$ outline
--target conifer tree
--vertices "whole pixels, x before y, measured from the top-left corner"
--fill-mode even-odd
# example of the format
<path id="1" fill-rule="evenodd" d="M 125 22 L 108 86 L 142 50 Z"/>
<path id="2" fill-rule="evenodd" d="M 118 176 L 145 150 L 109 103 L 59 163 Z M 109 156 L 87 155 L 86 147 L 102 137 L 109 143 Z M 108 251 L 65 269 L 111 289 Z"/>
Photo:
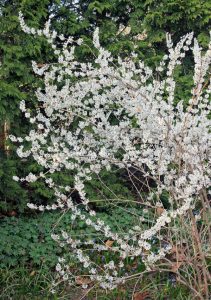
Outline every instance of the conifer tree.
<path id="1" fill-rule="evenodd" d="M 18 20 L 18 12 L 21 10 L 25 17 L 28 25 L 38 28 L 43 26 L 51 13 L 52 15 L 52 26 L 61 34 L 66 36 L 73 35 L 77 38 L 82 36 L 87 45 L 91 45 L 91 39 L 94 29 L 98 26 L 100 30 L 100 38 L 101 44 L 115 55 L 121 52 L 125 57 L 133 50 L 137 51 L 139 58 L 144 59 L 149 66 L 156 65 L 166 50 L 165 41 L 165 33 L 170 32 L 174 41 L 177 42 L 180 36 L 189 32 L 193 31 L 201 45 L 205 47 L 209 38 L 210 21 L 211 17 L 210 11 L 211 5 L 209 0 L 192 0 L 188 1 L 182 0 L 164 0 L 158 1 L 146 0 L 142 1 L 138 0 L 80 0 L 76 1 L 64 0 L 0 0 L 0 126 L 1 130 L 0 143 L 0 210 L 10 210 L 12 207 L 21 210 L 25 207 L 25 203 L 31 201 L 48 201 L 52 196 L 44 185 L 25 186 L 21 187 L 11 180 L 13 173 L 24 175 L 27 170 L 32 170 L 38 167 L 33 163 L 25 165 L 24 161 L 17 161 L 14 145 L 8 145 L 6 139 L 8 134 L 20 135 L 25 132 L 28 126 L 19 111 L 19 101 L 24 100 L 29 101 L 30 107 L 34 105 L 33 96 L 36 89 L 40 84 L 38 78 L 32 73 L 31 61 L 34 60 L 40 63 L 53 61 L 53 54 L 47 51 L 46 43 L 41 37 L 34 39 L 22 32 Z M 188 55 L 183 65 L 185 72 L 179 67 L 175 70 L 181 88 L 177 90 L 176 101 L 189 97 L 188 91 L 192 82 L 191 55 Z M 92 49 L 82 46 L 77 56 L 90 58 Z M 181 76 L 182 72 L 186 74 Z"/>

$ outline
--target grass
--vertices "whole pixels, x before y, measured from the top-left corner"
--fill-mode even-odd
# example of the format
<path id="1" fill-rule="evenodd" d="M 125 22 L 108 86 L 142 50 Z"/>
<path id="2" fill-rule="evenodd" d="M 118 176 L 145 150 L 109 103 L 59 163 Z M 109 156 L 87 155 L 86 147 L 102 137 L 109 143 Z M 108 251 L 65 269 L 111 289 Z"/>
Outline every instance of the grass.
<path id="1" fill-rule="evenodd" d="M 154 277 L 143 278 L 141 281 L 136 279 L 127 282 L 124 286 L 120 286 L 112 291 L 107 292 L 98 288 L 90 287 L 86 290 L 83 290 L 80 285 L 73 288 L 64 285 L 60 285 L 56 290 L 55 294 L 51 294 L 50 290 L 52 282 L 56 275 L 53 270 L 46 271 L 46 269 L 32 269 L 25 266 L 21 266 L 11 269 L 8 268 L 0 271 L 0 299 L 3 300 L 13 299 L 28 300 L 43 300 L 47 299 L 58 300 L 116 300 L 128 300 L 132 299 L 139 300 L 192 300 L 192 298 L 184 288 L 178 285 L 172 285 L 168 279 L 161 274 Z"/>

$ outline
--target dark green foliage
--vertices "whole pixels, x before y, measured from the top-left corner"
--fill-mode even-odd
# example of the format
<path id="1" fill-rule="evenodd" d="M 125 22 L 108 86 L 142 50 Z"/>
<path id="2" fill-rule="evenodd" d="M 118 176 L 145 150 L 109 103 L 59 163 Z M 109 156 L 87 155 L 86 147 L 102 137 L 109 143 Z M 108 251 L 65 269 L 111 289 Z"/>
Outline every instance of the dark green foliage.
<path id="1" fill-rule="evenodd" d="M 0 206 L 0 210 L 5 211 L 10 211 L 13 209 L 18 209 L 20 212 L 24 210 L 27 203 L 28 202 L 27 191 L 20 186 L 20 184 L 12 180 L 12 176 L 16 175 L 17 170 L 21 170 L 21 163 L 20 161 L 16 161 L 10 157 L 6 157 L 3 152 L 2 154 L 1 152 L 0 165 L 0 191 L 1 197 Z"/>
<path id="2" fill-rule="evenodd" d="M 115 170 L 109 171 L 103 170 L 90 181 L 86 185 L 86 191 L 87 195 L 95 209 L 104 211 L 109 210 L 113 205 L 117 205 L 126 201 L 125 204 L 129 204 L 130 200 L 135 199 L 133 194 L 126 185 L 126 181 L 120 172 L 121 171 Z"/>
<path id="3" fill-rule="evenodd" d="M 28 107 L 34 107 L 35 103 L 34 91 L 39 85 L 39 79 L 33 74 L 31 66 L 31 60 L 37 60 L 39 63 L 46 59 L 46 42 L 42 39 L 34 39 L 30 36 L 26 36 L 22 31 L 20 27 L 17 15 L 19 10 L 22 9 L 31 25 L 37 26 L 48 18 L 48 9 L 49 1 L 37 1 L 37 6 L 34 5 L 34 1 L 12 1 L 4 1 L 1 6 L 0 23 L 0 59 L 1 63 L 0 72 L 0 127 L 6 120 L 10 125 L 10 133 L 20 136 L 30 129 L 19 109 L 19 103 L 22 99 L 26 99 Z M 0 209 L 4 211 L 15 209 L 19 211 L 23 210 L 29 200 L 28 196 L 30 191 L 26 186 L 21 186 L 12 181 L 12 175 L 24 176 L 30 168 L 33 168 L 34 163 L 24 164 L 15 154 L 15 150 L 14 146 L 10 146 L 10 152 L 5 154 L 2 150 L 1 152 L 0 175 Z"/>
<path id="4" fill-rule="evenodd" d="M 1 222 L 1 229 L 0 262 L 0 268 L 11 267 L 26 264 L 31 265 L 36 265 L 41 266 L 44 262 L 45 267 L 49 268 L 54 266 L 57 261 L 56 255 L 58 255 L 60 251 L 55 242 L 51 238 L 50 234 L 55 221 L 55 214 L 50 215 L 44 214 L 37 218 L 31 219 L 29 223 L 27 218 L 19 219 L 14 217 L 6 218 Z M 58 219 L 58 213 L 57 216 Z"/>
<path id="5" fill-rule="evenodd" d="M 34 60 L 40 63 L 52 61 L 53 57 L 48 45 L 44 38 L 35 38 L 26 34 L 21 30 L 18 19 L 18 11 L 22 11 L 28 25 L 42 28 L 47 20 L 50 13 L 54 13 L 54 18 L 53 22 L 56 28 L 67 35 L 72 34 L 77 34 L 78 30 L 76 24 L 78 21 L 78 27 L 82 28 L 86 26 L 77 20 L 75 12 L 62 6 L 62 1 L 52 0 L 37 1 L 29 0 L 10 0 L 5 1 L 0 1 L 0 62 L 1 64 L 0 71 L 0 139 L 4 136 L 4 132 L 1 132 L 1 128 L 6 121 L 10 126 L 9 134 L 13 134 L 18 136 L 22 136 L 32 128 L 25 119 L 19 108 L 19 103 L 22 99 L 26 100 L 27 106 L 32 109 L 36 107 L 36 99 L 34 93 L 36 89 L 41 83 L 40 79 L 32 72 L 31 61 Z M 52 192 L 41 182 L 27 185 L 25 184 L 19 185 L 11 179 L 13 175 L 25 176 L 28 172 L 35 172 L 39 169 L 35 162 L 31 160 L 27 162 L 18 158 L 15 152 L 16 148 L 8 141 L 3 140 L 2 144 L 9 144 L 9 150 L 6 154 L 4 149 L 0 149 L 0 211 L 9 212 L 14 209 L 18 212 L 23 212 L 27 202 L 45 203 L 52 199 Z M 63 173 L 59 179 L 69 180 L 70 174 Z"/>
<path id="6" fill-rule="evenodd" d="M 57 256 L 61 253 L 61 249 L 51 237 L 51 233 L 59 233 L 63 230 L 71 233 L 75 238 L 78 235 L 82 235 L 86 238 L 94 237 L 95 238 L 103 238 L 102 234 L 96 234 L 93 228 L 86 226 L 83 221 L 77 220 L 74 223 L 71 219 L 71 213 L 67 212 L 63 214 L 60 212 L 45 212 L 33 217 L 33 218 L 29 216 L 20 218 L 12 217 L 6 217 L 0 221 L 0 234 L 1 238 L 0 249 L 0 268 L 13 267 L 20 265 L 26 264 L 30 266 L 42 266 L 48 269 L 54 267 L 57 261 Z M 125 209 L 114 207 L 109 214 L 103 212 L 99 213 L 100 218 L 106 222 L 113 230 L 123 234 L 127 228 L 136 224 L 136 216 L 141 216 L 141 210 L 135 207 L 125 207 Z M 65 252 L 68 254 L 69 251 Z"/>

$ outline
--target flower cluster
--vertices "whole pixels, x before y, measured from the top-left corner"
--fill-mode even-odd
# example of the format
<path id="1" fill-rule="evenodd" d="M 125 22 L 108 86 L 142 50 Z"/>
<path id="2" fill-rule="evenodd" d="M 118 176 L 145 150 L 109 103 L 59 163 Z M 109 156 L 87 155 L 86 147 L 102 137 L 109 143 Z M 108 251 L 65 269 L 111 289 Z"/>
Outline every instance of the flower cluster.
<path id="1" fill-rule="evenodd" d="M 168 52 L 163 58 L 156 70 L 152 70 L 148 67 L 133 54 L 130 59 L 113 58 L 110 52 L 101 47 L 98 29 L 94 32 L 93 43 L 98 52 L 98 56 L 90 62 L 78 62 L 73 51 L 83 42 L 70 37 L 59 36 L 59 44 L 56 43 L 57 32 L 50 32 L 50 22 L 46 23 L 44 30 L 31 29 L 25 24 L 22 14 L 20 14 L 20 23 L 24 31 L 29 34 L 45 36 L 52 48 L 57 60 L 54 64 L 39 67 L 34 61 L 32 64 L 34 72 L 42 76 L 45 84 L 45 90 L 38 89 L 36 94 L 40 106 L 33 115 L 25 115 L 36 127 L 23 139 L 11 137 L 13 141 L 21 144 L 17 151 L 20 157 L 32 156 L 45 171 L 38 174 L 30 174 L 24 178 L 14 176 L 14 180 L 33 182 L 41 179 L 54 190 L 58 202 L 50 206 L 27 204 L 31 209 L 46 210 L 61 208 L 70 210 L 73 220 L 82 220 L 86 225 L 103 234 L 104 238 L 112 241 L 112 248 L 101 241 L 74 240 L 66 231 L 59 236 L 51 236 L 62 246 L 67 245 L 86 271 L 92 281 L 98 281 L 103 288 L 113 288 L 127 277 L 122 274 L 125 258 L 141 257 L 148 269 L 166 256 L 172 246 L 162 247 L 156 253 L 151 246 L 155 237 L 161 240 L 160 233 L 176 218 L 192 210 L 200 197 L 201 190 L 206 191 L 210 185 L 210 147 L 211 143 L 209 110 L 210 106 L 211 81 L 208 77 L 208 71 L 211 61 L 211 43 L 206 52 L 202 52 L 196 39 L 193 40 L 193 33 L 185 34 L 174 48 L 170 35 L 167 35 Z M 91 209 L 85 190 L 85 184 L 103 169 L 110 170 L 113 166 L 128 170 L 132 167 L 143 174 L 145 184 L 149 187 L 149 180 L 153 181 L 155 186 L 140 204 L 145 205 L 155 212 L 160 209 L 161 213 L 150 227 L 146 228 L 145 219 L 140 219 L 138 224 L 123 235 L 113 232 L 109 226 L 99 219 L 96 212 Z M 174 102 L 176 83 L 174 79 L 174 70 L 191 49 L 194 57 L 194 85 L 187 109 L 183 104 L 183 98 L 176 106 Z M 108 262 L 98 267 L 88 254 L 82 251 L 87 245 L 94 251 L 102 253 L 108 251 L 118 257 L 120 263 Z M 74 171 L 74 186 L 59 186 L 48 175 L 64 170 Z M 62 267 L 62 260 L 55 267 L 61 276 L 72 284 L 75 277 L 67 265 Z M 78 190 L 81 200 L 81 206 L 76 205 L 71 197 L 71 191 Z M 164 209 L 161 199 L 162 192 L 168 193 L 170 208 Z M 26 114 L 25 104 L 23 100 L 20 104 L 20 109 Z M 30 149 L 24 151 L 23 143 L 30 145 Z M 162 76 L 155 76 L 159 72 Z"/>

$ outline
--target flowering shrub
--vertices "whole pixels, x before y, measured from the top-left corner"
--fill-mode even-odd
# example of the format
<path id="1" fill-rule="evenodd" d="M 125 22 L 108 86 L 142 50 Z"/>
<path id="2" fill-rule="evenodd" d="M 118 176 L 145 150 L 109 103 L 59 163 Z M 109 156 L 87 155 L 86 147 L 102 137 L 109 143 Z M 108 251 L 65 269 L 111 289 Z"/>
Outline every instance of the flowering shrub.
<path id="1" fill-rule="evenodd" d="M 192 33 L 184 35 L 174 47 L 170 35 L 166 34 L 168 51 L 154 71 L 149 68 L 132 53 L 130 58 L 113 58 L 109 52 L 100 46 L 98 28 L 93 34 L 93 44 L 98 54 L 92 61 L 80 62 L 75 59 L 74 50 L 84 42 L 80 39 L 76 40 L 72 37 L 67 38 L 50 31 L 50 19 L 43 30 L 29 29 L 20 13 L 20 22 L 23 30 L 28 34 L 45 36 L 54 51 L 57 61 L 40 67 L 33 61 L 32 66 L 35 73 L 43 77 L 44 89 L 38 89 L 36 93 L 39 105 L 35 113 L 28 112 L 23 100 L 20 105 L 20 109 L 34 126 L 27 136 L 23 138 L 11 136 L 12 141 L 21 143 L 17 152 L 20 157 L 32 156 L 44 170 L 38 174 L 29 174 L 24 178 L 14 177 L 14 180 L 31 182 L 42 180 L 53 190 L 57 200 L 54 205 L 40 206 L 29 203 L 30 208 L 42 211 L 59 209 L 70 211 L 72 220 L 82 220 L 86 225 L 103 234 L 104 239 L 75 239 L 66 231 L 51 237 L 63 247 L 67 244 L 72 254 L 83 266 L 85 280 L 84 287 L 97 282 L 102 288 L 112 289 L 129 278 L 138 275 L 133 273 L 125 275 L 123 270 L 126 259 L 141 260 L 145 266 L 145 273 L 154 270 L 170 271 L 176 274 L 177 280 L 190 287 L 191 291 L 201 299 L 208 299 L 210 278 L 208 263 L 211 242 L 210 223 L 210 206 L 208 190 L 210 186 L 210 121 L 209 117 L 211 84 L 209 76 L 211 57 L 211 42 L 207 51 L 203 52 Z M 148 193 L 144 195 L 137 189 L 138 200 L 136 204 L 142 209 L 147 209 L 151 218 L 137 217 L 136 224 L 123 233 L 113 232 L 110 226 L 100 219 L 90 204 L 92 199 L 88 199 L 85 190 L 86 182 L 91 181 L 93 176 L 104 170 L 111 170 L 114 166 L 127 171 L 133 184 L 136 176 L 132 169 L 142 174 L 142 184 L 147 187 Z M 187 108 L 183 104 L 183 98 L 176 106 L 174 99 L 176 84 L 174 77 L 174 72 L 183 59 L 191 50 L 194 58 L 193 86 Z M 56 268 L 63 279 L 71 285 L 75 284 L 78 275 L 76 270 L 72 270 L 64 259 L 60 258 Z M 74 186 L 58 185 L 50 176 L 55 172 L 62 172 L 69 169 L 74 175 Z M 105 264 L 96 264 L 94 252 L 102 254 L 108 252 L 110 258 Z M 79 192 L 81 204 L 75 203 L 71 196 L 74 191 Z M 186 275 L 192 271 L 197 280 L 187 280 Z M 167 195 L 168 205 L 164 206 L 162 199 L 163 194 Z"/>

